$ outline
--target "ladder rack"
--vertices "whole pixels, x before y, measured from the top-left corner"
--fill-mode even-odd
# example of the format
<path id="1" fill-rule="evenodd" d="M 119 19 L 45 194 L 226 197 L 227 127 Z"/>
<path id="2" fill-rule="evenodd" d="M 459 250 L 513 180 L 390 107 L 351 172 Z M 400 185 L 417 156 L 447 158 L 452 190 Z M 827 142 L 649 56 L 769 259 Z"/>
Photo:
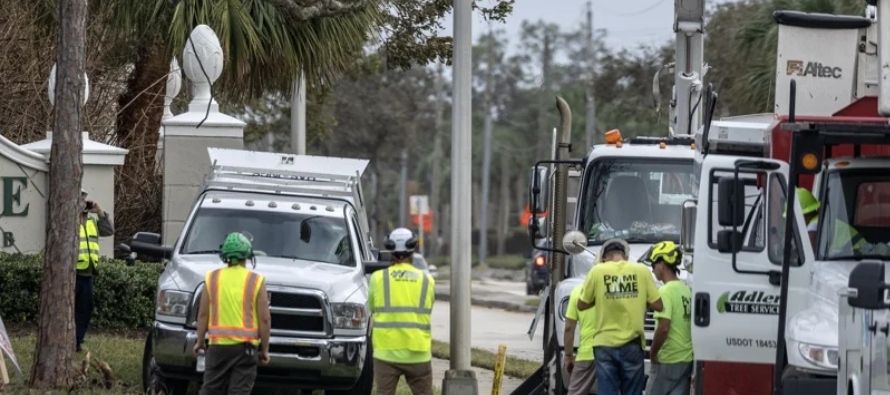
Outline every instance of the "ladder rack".
<path id="1" fill-rule="evenodd" d="M 208 148 L 208 152 L 212 164 L 203 185 L 205 191 L 210 189 L 245 192 L 262 192 L 286 195 L 301 195 L 345 198 L 353 204 L 363 232 L 361 236 L 369 247 L 373 247 L 361 183 L 361 175 L 369 161 L 360 159 L 273 153 L 215 148 Z M 314 171 L 305 171 L 300 169 L 311 169 Z"/>

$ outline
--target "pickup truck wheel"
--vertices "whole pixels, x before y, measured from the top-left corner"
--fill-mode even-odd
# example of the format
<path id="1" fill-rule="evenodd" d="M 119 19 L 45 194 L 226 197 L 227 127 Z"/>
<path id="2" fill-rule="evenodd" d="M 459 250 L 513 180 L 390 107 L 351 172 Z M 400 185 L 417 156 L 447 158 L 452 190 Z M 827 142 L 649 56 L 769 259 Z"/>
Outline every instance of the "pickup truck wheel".
<path id="1" fill-rule="evenodd" d="M 149 334 L 146 339 L 144 351 L 143 364 L 143 384 L 144 390 L 148 393 L 158 394 L 163 392 L 168 395 L 183 395 L 187 393 L 189 381 L 185 380 L 177 380 L 164 378 L 159 369 L 152 353 L 151 335 Z"/>
<path id="2" fill-rule="evenodd" d="M 373 371 L 373 349 L 370 335 L 367 339 L 367 349 L 362 372 L 354 387 L 348 390 L 340 391 L 325 391 L 325 395 L 371 395 L 373 391 L 374 374 Z"/>

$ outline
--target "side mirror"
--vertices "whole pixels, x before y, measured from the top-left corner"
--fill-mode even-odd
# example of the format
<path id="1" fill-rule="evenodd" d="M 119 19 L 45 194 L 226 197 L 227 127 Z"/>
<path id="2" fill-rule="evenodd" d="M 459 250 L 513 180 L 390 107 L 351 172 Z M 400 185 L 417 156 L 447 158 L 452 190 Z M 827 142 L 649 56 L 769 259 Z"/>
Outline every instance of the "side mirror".
<path id="1" fill-rule="evenodd" d="M 741 232 L 735 232 L 731 230 L 722 230 L 717 232 L 717 248 L 719 253 L 730 253 L 735 254 L 741 251 L 742 247 L 743 236 Z"/>
<path id="2" fill-rule="evenodd" d="M 546 210 L 547 204 L 549 197 L 549 185 L 548 181 L 549 171 L 547 167 L 541 166 L 533 166 L 530 171 L 529 186 L 529 194 L 528 199 L 530 212 L 534 214 L 543 214 Z"/>
<path id="3" fill-rule="evenodd" d="M 535 221 L 531 221 L 528 226 L 528 230 L 530 235 L 534 240 L 538 240 L 543 239 L 547 237 L 547 223 L 546 218 L 540 217 L 536 217 Z"/>
<path id="4" fill-rule="evenodd" d="M 855 296 L 848 297 L 849 306 L 871 310 L 884 309 L 890 307 L 890 304 L 884 303 L 884 297 L 886 292 L 890 287 L 884 280 L 885 269 L 882 263 L 871 261 L 865 261 L 858 264 L 852 271 L 849 278 L 848 286 L 855 290 Z"/>
<path id="5" fill-rule="evenodd" d="M 173 254 L 173 248 L 168 246 L 161 245 L 161 237 L 159 234 L 147 232 L 139 232 L 134 235 L 130 244 L 130 250 L 135 253 L 157 258 L 171 259 Z"/>
<path id="6" fill-rule="evenodd" d="M 694 200 L 688 200 L 682 203 L 680 234 L 680 246 L 683 251 L 689 253 L 694 251 L 695 224 L 697 211 L 697 202 Z"/>
<path id="7" fill-rule="evenodd" d="M 574 255 L 580 254 L 586 250 L 588 238 L 585 234 L 577 230 L 573 230 L 565 234 L 562 240 L 563 249 Z"/>
<path id="8" fill-rule="evenodd" d="M 740 226 L 744 224 L 745 212 L 745 206 L 744 185 L 742 180 L 737 181 L 733 178 L 725 177 L 718 180 L 718 221 L 720 226 L 730 227 L 731 226 Z"/>
<path id="9" fill-rule="evenodd" d="M 390 261 L 364 261 L 363 264 L 363 268 L 365 275 L 369 275 L 377 271 L 385 269 L 390 266 Z"/>

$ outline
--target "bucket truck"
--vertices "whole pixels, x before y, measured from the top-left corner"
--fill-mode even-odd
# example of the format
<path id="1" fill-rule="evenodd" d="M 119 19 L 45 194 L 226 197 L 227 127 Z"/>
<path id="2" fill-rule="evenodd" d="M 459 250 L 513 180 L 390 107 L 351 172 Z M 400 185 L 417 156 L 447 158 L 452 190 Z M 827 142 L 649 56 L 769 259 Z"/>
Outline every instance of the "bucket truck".
<path id="1" fill-rule="evenodd" d="M 706 94 L 708 120 L 697 138 L 696 165 L 701 183 L 696 200 L 684 203 L 681 224 L 681 246 L 696 264 L 693 308 L 693 339 L 696 362 L 696 394 L 833 394 L 846 383 L 838 383 L 838 291 L 845 287 L 855 264 L 863 259 L 890 260 L 890 105 L 890 0 L 871 0 L 864 17 L 811 14 L 781 10 L 773 14 L 779 26 L 774 112 L 712 121 L 717 94 Z M 810 241 L 807 228 L 795 191 L 800 186 L 811 189 L 820 202 L 814 245 Z"/>
<path id="2" fill-rule="evenodd" d="M 571 159 L 571 110 L 561 98 L 556 99 L 561 118 L 560 135 L 554 135 L 554 151 L 551 159 L 538 161 L 531 171 L 529 198 L 532 219 L 529 224 L 533 247 L 547 252 L 546 260 L 551 270 L 550 284 L 542 291 L 541 305 L 528 333 L 531 339 L 540 320 L 544 331 L 544 365 L 512 393 L 517 394 L 565 394 L 569 376 L 563 371 L 563 332 L 565 324 L 565 313 L 571 291 L 582 283 L 595 260 L 595 252 L 571 256 L 560 245 L 568 223 L 583 233 L 589 247 L 595 248 L 610 238 L 621 237 L 630 244 L 630 259 L 640 260 L 651 246 L 665 239 L 679 242 L 680 208 L 684 201 L 694 198 L 698 188 L 697 174 L 693 171 L 694 147 L 693 135 L 701 126 L 701 91 L 704 0 L 678 0 L 675 4 L 674 30 L 677 35 L 677 61 L 674 68 L 675 84 L 671 100 L 670 127 L 665 137 L 645 137 L 623 138 L 617 128 L 605 134 L 605 143 L 590 147 L 582 159 Z M 573 212 L 566 212 L 570 205 L 567 184 L 570 172 L 579 174 Z M 646 342 L 648 350 L 656 326 L 651 311 L 646 318 Z M 542 239 L 554 240 L 549 243 L 536 243 Z M 538 218 L 543 213 L 547 213 L 547 221 Z M 687 280 L 687 272 L 683 270 L 680 277 Z M 578 344 L 578 331 L 574 344 Z"/>

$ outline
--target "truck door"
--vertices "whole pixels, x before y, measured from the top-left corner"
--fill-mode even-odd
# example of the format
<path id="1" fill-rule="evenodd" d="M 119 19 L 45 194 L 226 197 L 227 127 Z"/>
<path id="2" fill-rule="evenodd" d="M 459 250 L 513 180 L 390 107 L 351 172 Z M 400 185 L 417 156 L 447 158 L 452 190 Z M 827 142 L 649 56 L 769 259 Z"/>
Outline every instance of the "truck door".
<path id="1" fill-rule="evenodd" d="M 784 246 L 784 217 L 788 167 L 785 163 L 765 159 L 710 155 L 703 160 L 694 239 L 695 277 L 693 287 L 693 341 L 696 360 L 703 362 L 703 389 L 705 394 L 770 394 L 772 381 L 772 366 L 775 362 L 780 294 L 780 280 Z M 801 254 L 799 231 L 792 246 L 792 264 L 789 285 L 789 300 L 805 301 L 806 274 L 802 272 L 800 255 L 813 256 L 808 243 L 805 247 L 810 251 Z M 733 199 L 744 201 L 743 207 L 727 219 Z M 796 229 L 804 229 L 800 208 L 795 208 Z M 731 182 L 736 186 L 734 192 L 726 188 Z M 740 183 L 734 183 L 737 171 Z"/>

